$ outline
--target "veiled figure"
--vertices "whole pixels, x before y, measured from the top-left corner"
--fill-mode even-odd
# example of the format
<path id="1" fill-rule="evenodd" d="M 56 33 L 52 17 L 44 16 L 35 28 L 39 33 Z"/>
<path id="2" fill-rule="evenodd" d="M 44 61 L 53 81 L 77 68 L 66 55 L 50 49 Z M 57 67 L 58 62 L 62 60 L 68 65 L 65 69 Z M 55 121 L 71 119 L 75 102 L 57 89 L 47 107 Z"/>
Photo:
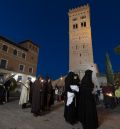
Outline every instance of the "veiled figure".
<path id="1" fill-rule="evenodd" d="M 44 89 L 43 91 L 44 84 L 42 76 L 40 76 L 33 84 L 32 99 L 31 112 L 34 113 L 35 116 L 40 115 L 41 115 L 42 112 L 44 108 Z"/>
<path id="2" fill-rule="evenodd" d="M 77 122 L 78 118 L 77 114 L 78 108 L 78 100 L 79 84 L 80 81 L 78 75 L 74 74 L 76 73 L 70 72 L 66 78 L 65 79 L 65 104 L 64 113 L 64 117 L 67 122 L 71 124 L 75 124 Z"/>
<path id="3" fill-rule="evenodd" d="M 30 81 L 28 80 L 24 83 L 26 84 L 23 84 L 21 93 L 19 103 L 19 105 L 22 105 L 22 108 L 25 107 L 26 103 L 27 104 L 29 100 L 29 95 L 30 85 Z"/>
<path id="4" fill-rule="evenodd" d="M 94 85 L 92 81 L 92 72 L 91 70 L 87 70 L 86 69 L 85 74 L 81 82 L 80 90 L 79 95 L 79 108 L 78 106 L 79 110 L 78 112 L 79 116 L 79 119 L 82 124 L 83 128 L 84 129 L 97 129 L 98 127 L 98 120 L 96 106 L 94 95 Z"/>

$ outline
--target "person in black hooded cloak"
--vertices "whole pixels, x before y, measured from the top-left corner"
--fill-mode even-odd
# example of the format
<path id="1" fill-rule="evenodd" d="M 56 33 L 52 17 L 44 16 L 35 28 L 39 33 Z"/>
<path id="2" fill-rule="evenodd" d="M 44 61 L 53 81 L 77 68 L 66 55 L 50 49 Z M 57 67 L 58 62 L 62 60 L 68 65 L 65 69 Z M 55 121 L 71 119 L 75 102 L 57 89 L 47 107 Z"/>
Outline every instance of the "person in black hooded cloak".
<path id="1" fill-rule="evenodd" d="M 76 73 L 70 72 L 66 78 L 65 79 L 65 98 L 64 102 L 65 101 L 64 116 L 65 120 L 69 123 L 73 125 L 74 124 L 77 122 L 77 112 L 78 108 L 77 104 L 78 100 L 76 99 L 78 99 L 79 85 L 80 81 L 78 75 L 74 74 Z"/>
<path id="2" fill-rule="evenodd" d="M 86 69 L 85 74 L 82 80 L 81 81 L 79 96 L 80 100 L 79 98 L 79 110 L 78 115 L 79 113 L 79 119 L 82 124 L 83 128 L 84 129 L 97 129 L 98 127 L 98 120 L 96 106 L 94 95 L 94 85 L 92 81 L 92 72 L 94 72 L 90 70 L 87 70 Z"/>

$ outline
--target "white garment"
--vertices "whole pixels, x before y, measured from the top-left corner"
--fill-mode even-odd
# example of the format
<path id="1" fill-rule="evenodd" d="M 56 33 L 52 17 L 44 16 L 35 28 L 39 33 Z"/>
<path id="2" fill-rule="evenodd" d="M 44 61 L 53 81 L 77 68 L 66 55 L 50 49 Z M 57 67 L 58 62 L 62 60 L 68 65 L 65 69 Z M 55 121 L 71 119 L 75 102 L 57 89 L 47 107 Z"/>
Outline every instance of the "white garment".
<path id="1" fill-rule="evenodd" d="M 67 101 L 66 105 L 69 106 L 73 101 L 74 96 L 75 98 L 75 94 L 70 92 L 67 92 Z"/>
<path id="2" fill-rule="evenodd" d="M 23 86 L 22 89 L 20 98 L 19 103 L 19 105 L 21 105 L 28 102 L 29 100 L 29 95 L 30 87 L 29 83 L 30 83 L 28 79 Z"/>
<path id="3" fill-rule="evenodd" d="M 70 88 L 74 91 L 79 92 L 79 89 L 77 85 L 70 85 Z"/>

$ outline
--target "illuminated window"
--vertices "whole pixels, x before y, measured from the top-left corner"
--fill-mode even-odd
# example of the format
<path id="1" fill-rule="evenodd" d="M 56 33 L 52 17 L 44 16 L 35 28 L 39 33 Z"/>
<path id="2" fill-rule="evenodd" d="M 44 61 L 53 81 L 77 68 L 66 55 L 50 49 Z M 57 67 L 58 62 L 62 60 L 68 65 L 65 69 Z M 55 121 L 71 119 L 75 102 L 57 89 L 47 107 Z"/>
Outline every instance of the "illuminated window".
<path id="1" fill-rule="evenodd" d="M 17 81 L 19 81 L 17 82 L 22 81 L 22 76 L 18 76 Z"/>

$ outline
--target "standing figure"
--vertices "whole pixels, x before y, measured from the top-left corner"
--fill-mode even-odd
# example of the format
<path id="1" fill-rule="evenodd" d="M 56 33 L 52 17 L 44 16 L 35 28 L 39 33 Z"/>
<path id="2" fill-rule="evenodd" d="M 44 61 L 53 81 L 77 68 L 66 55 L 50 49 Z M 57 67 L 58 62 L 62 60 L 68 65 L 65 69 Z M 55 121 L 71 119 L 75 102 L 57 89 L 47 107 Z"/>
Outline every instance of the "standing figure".
<path id="1" fill-rule="evenodd" d="M 42 76 L 38 77 L 38 78 L 33 84 L 32 99 L 31 112 L 34 113 L 34 116 L 37 116 L 42 114 L 44 106 L 44 95 L 43 91 L 44 81 Z"/>
<path id="2" fill-rule="evenodd" d="M 85 74 L 82 80 L 81 79 L 81 84 L 80 88 L 79 97 L 80 98 L 79 101 L 79 110 L 78 115 L 79 113 L 79 119 L 82 124 L 83 128 L 84 129 L 97 129 L 98 127 L 98 119 L 97 115 L 96 104 L 94 96 L 94 85 L 92 81 L 92 72 L 94 71 L 90 70 L 87 70 L 86 69 Z"/>
<path id="3" fill-rule="evenodd" d="M 65 104 L 64 113 L 64 117 L 67 122 L 71 124 L 75 124 L 76 123 L 78 119 L 77 114 L 78 107 L 77 104 L 78 106 L 77 101 L 78 103 L 77 97 L 78 99 L 77 94 L 78 91 L 79 93 L 79 84 L 80 82 L 79 77 L 74 73 L 72 72 L 71 71 L 65 79 Z"/>
<path id="4" fill-rule="evenodd" d="M 28 103 L 29 99 L 29 95 L 30 85 L 30 81 L 28 80 L 24 83 L 26 84 L 23 84 L 21 93 L 19 103 L 19 105 L 22 105 L 22 108 L 26 108 L 26 104 Z"/>
<path id="5" fill-rule="evenodd" d="M 32 103 L 32 97 L 33 87 L 33 83 L 30 79 L 30 88 L 29 97 L 29 101 L 31 105 Z"/>
<path id="6" fill-rule="evenodd" d="M 52 80 L 48 77 L 46 77 L 45 87 L 44 94 L 44 100 L 45 104 L 44 102 L 46 110 L 48 110 L 49 111 L 53 101 L 52 99 L 54 99 L 52 95 L 53 89 L 51 81 Z"/>

